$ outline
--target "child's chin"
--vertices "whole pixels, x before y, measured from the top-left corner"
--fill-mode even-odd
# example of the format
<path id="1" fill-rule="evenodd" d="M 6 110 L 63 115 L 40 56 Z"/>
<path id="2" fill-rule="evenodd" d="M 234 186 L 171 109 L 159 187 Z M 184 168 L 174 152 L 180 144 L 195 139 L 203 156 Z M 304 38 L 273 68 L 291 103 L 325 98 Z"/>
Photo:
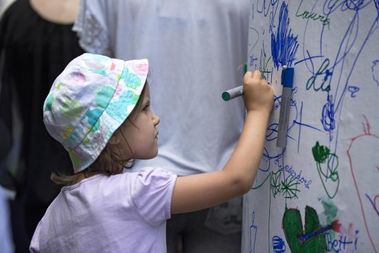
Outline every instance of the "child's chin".
<path id="1" fill-rule="evenodd" d="M 158 152 L 158 151 L 157 149 L 149 159 L 155 158 L 157 156 Z"/>
<path id="2" fill-rule="evenodd" d="M 158 152 L 157 148 L 156 150 L 145 156 L 139 159 L 149 160 L 147 159 L 152 159 L 156 157 L 158 153 Z"/>

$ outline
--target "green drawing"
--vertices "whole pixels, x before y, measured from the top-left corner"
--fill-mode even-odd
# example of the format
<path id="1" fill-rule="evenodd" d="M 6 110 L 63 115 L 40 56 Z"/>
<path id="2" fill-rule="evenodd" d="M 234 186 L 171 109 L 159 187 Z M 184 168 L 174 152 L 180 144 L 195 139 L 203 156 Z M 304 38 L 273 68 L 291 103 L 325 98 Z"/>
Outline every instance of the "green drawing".
<path id="1" fill-rule="evenodd" d="M 299 210 L 290 208 L 291 209 L 286 208 L 285 212 L 284 212 L 282 224 L 287 243 L 290 248 L 292 253 L 325 253 L 327 250 L 326 239 L 324 234 L 318 234 L 309 238 L 304 241 L 300 241 L 299 237 L 305 234 L 307 234 L 320 229 L 321 227 L 318 216 L 314 208 L 306 206 L 305 211 L 305 224 L 303 230 L 303 225 L 300 212 Z"/>
<path id="2" fill-rule="evenodd" d="M 339 184 L 338 163 L 338 158 L 335 154 L 331 153 L 329 148 L 325 146 L 319 144 L 318 140 L 312 148 L 312 152 L 314 159 L 316 162 L 317 170 L 324 189 L 329 198 L 334 198 L 337 193 L 339 188 Z M 321 164 L 325 164 L 324 166 Z"/>
<path id="3" fill-rule="evenodd" d="M 331 200 L 327 199 L 320 199 L 321 202 L 324 209 L 323 213 L 322 213 L 326 218 L 326 223 L 329 224 L 333 222 L 336 218 L 337 217 L 338 209 L 337 207 Z"/>
<path id="4" fill-rule="evenodd" d="M 312 146 L 312 150 L 313 156 L 314 158 L 317 163 L 324 163 L 329 156 L 330 154 L 330 149 L 327 147 L 319 144 L 318 140 L 313 148 Z"/>
<path id="5" fill-rule="evenodd" d="M 274 198 L 278 195 L 282 195 L 285 199 L 289 199 L 298 198 L 297 193 L 301 191 L 298 188 L 299 183 L 295 176 L 289 175 L 282 180 L 283 175 L 283 171 L 282 169 L 275 172 L 270 172 L 269 176 L 271 189 Z"/>
<path id="6" fill-rule="evenodd" d="M 282 188 L 283 194 L 286 199 L 298 198 L 297 194 L 300 190 L 296 189 L 299 184 L 296 178 L 290 175 L 285 178 L 285 179 L 282 183 Z"/>
<path id="7" fill-rule="evenodd" d="M 276 172 L 270 172 L 271 177 L 270 178 L 270 182 L 272 194 L 273 194 L 274 198 L 279 194 L 281 193 L 281 182 L 282 170 L 280 170 Z"/>
<path id="8" fill-rule="evenodd" d="M 262 73 L 262 77 L 263 79 L 267 79 L 267 76 L 266 75 L 270 74 L 272 72 L 269 68 L 269 64 L 271 60 L 271 58 L 270 56 L 267 60 L 265 54 L 263 60 L 261 60 L 259 71 Z"/>

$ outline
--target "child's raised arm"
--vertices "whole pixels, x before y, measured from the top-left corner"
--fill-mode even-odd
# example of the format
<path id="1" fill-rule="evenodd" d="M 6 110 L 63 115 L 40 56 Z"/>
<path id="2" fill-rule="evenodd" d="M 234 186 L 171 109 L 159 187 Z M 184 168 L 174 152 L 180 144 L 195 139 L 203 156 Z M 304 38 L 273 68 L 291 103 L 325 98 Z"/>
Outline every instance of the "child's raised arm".
<path id="1" fill-rule="evenodd" d="M 266 81 L 262 79 L 259 71 L 251 72 L 250 71 L 245 74 L 243 87 L 244 93 L 244 99 L 247 115 L 242 132 L 235 149 L 222 171 L 179 177 L 178 177 L 174 188 L 171 213 L 184 213 L 198 210 L 222 203 L 232 198 L 248 192 L 255 178 L 256 174 L 262 154 L 266 130 L 273 103 L 273 91 Z"/>

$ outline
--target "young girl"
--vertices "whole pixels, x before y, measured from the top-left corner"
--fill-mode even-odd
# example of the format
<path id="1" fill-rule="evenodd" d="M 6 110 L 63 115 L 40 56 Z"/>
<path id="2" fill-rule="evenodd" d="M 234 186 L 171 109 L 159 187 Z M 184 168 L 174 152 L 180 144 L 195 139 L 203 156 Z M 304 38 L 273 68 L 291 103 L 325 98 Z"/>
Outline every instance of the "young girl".
<path id="1" fill-rule="evenodd" d="M 247 111 L 245 124 L 236 148 L 223 169 L 217 172 L 178 177 L 160 168 L 146 168 L 137 172 L 124 171 L 125 165 L 133 159 L 151 159 L 158 153 L 157 145 L 159 117 L 151 111 L 149 87 L 146 83 L 148 72 L 148 63 L 147 59 L 124 61 L 93 54 L 83 54 L 69 63 L 63 73 L 57 77 L 45 102 L 43 112 L 44 122 L 50 134 L 63 145 L 70 155 L 75 173 L 70 176 L 51 175 L 55 183 L 66 184 L 47 210 L 36 229 L 30 247 L 31 252 L 127 252 L 140 253 L 151 252 L 155 253 L 166 252 L 165 225 L 171 214 L 183 213 L 203 209 L 226 201 L 247 192 L 253 183 L 262 153 L 265 133 L 273 102 L 273 93 L 271 87 L 262 79 L 259 71 L 247 72 L 244 77 L 244 100 Z"/>

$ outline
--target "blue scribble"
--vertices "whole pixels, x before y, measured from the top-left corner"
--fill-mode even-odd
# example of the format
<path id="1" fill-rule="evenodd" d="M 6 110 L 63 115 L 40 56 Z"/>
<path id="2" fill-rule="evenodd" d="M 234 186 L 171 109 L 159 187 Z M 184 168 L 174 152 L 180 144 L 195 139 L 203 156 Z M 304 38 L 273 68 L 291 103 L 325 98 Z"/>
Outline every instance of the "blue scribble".
<path id="1" fill-rule="evenodd" d="M 376 206 L 374 199 L 371 199 L 369 195 L 366 193 L 365 194 L 365 195 L 367 198 L 369 202 L 372 206 L 377 215 L 379 216 L 379 211 L 377 207 Z"/>
<path id="2" fill-rule="evenodd" d="M 255 222 L 255 212 L 253 212 L 252 215 L 252 222 L 250 226 L 250 233 L 249 238 L 251 239 L 250 242 L 250 253 L 254 253 L 255 251 L 256 239 L 258 227 L 254 224 Z"/>
<path id="3" fill-rule="evenodd" d="M 323 106 L 322 113 L 321 122 L 325 131 L 331 132 L 332 131 L 335 129 L 335 112 L 334 108 L 333 97 L 332 95 L 328 95 L 326 104 Z"/>
<path id="4" fill-rule="evenodd" d="M 267 16 L 271 11 L 272 13 L 272 8 L 277 5 L 278 1 L 279 0 L 267 0 L 269 1 L 264 0 L 262 1 L 257 1 L 257 13 L 261 13 L 265 16 Z M 259 3 L 260 2 L 262 3 Z"/>
<path id="5" fill-rule="evenodd" d="M 349 87 L 348 85 L 348 91 L 351 92 L 351 97 L 356 97 L 356 93 L 361 89 L 359 87 L 350 85 Z"/>
<path id="6" fill-rule="evenodd" d="M 293 35 L 291 29 L 288 29 L 289 22 L 288 13 L 288 5 L 284 2 L 283 2 L 280 9 L 279 20 L 277 31 L 273 31 L 271 35 L 271 49 L 272 57 L 274 65 L 278 70 L 282 66 L 292 66 L 292 64 L 295 59 L 295 55 L 299 45 L 297 40 L 297 36 Z"/>
<path id="7" fill-rule="evenodd" d="M 299 120 L 296 119 L 295 118 L 294 123 L 298 125 L 299 128 L 298 133 L 297 147 L 297 151 L 300 152 L 301 134 L 302 128 L 303 126 L 317 131 L 322 132 L 321 130 L 309 124 L 303 123 L 302 117 L 303 115 L 303 102 L 301 102 L 300 105 Z"/>
<path id="8" fill-rule="evenodd" d="M 376 82 L 377 86 L 379 86 L 379 60 L 375 60 L 374 62 L 373 60 L 373 63 L 371 67 L 373 80 Z"/>
<path id="9" fill-rule="evenodd" d="M 251 56 L 249 58 L 249 65 L 250 67 L 254 66 L 254 63 L 259 59 L 257 57 Z"/>
<path id="10" fill-rule="evenodd" d="M 307 51 L 312 68 L 311 70 L 312 74 L 310 78 L 307 80 L 306 85 L 306 90 L 310 90 L 312 87 L 314 91 L 324 91 L 328 92 L 330 91 L 330 87 L 329 83 L 333 74 L 333 71 L 329 69 L 328 68 L 330 64 L 330 62 L 329 58 L 325 58 L 320 66 L 317 70 L 318 71 L 314 71 L 314 64 L 312 58 L 312 56 L 311 58 L 308 51 Z M 322 77 L 323 76 L 321 83 L 319 80 L 319 77 Z"/>
<path id="11" fill-rule="evenodd" d="M 320 58 L 324 57 L 320 55 L 318 56 L 310 56 L 308 50 L 307 51 L 307 52 L 309 56 L 310 57 L 307 57 L 294 63 L 294 65 L 296 65 L 305 61 L 311 60 L 315 58 Z"/>
<path id="12" fill-rule="evenodd" d="M 338 10 L 342 11 L 340 12 L 348 11 L 348 10 L 357 12 L 371 4 L 371 1 L 363 0 L 353 0 L 355 1 L 349 0 L 344 0 L 340 1 L 341 0 L 329 0 L 324 2 L 324 13 L 328 15 Z M 378 6 L 378 0 L 374 0 L 376 5 Z"/>
<path id="13" fill-rule="evenodd" d="M 285 243 L 281 237 L 277 236 L 273 236 L 272 239 L 272 244 L 274 252 L 275 253 L 285 253 L 286 249 L 286 247 Z"/>
<path id="14" fill-rule="evenodd" d="M 376 17 L 379 17 L 379 0 L 374 0 L 374 1 L 377 11 L 378 16 Z"/>

